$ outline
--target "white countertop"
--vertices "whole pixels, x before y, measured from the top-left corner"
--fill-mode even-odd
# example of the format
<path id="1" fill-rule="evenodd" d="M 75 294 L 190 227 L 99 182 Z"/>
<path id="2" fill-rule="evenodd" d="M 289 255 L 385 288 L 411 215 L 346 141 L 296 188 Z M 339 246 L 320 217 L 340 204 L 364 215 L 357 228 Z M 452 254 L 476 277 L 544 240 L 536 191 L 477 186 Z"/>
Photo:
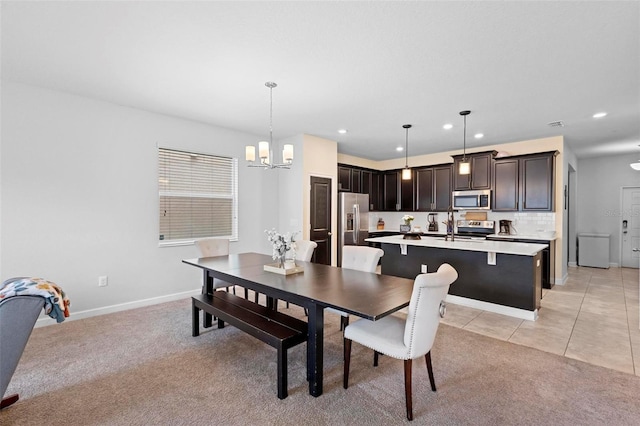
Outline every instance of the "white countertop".
<path id="1" fill-rule="evenodd" d="M 364 241 L 391 244 L 449 249 L 486 252 L 492 252 L 506 254 L 533 256 L 548 246 L 545 244 L 539 244 L 501 241 L 457 239 L 453 241 L 446 241 L 442 238 L 432 237 L 425 237 L 419 240 L 403 239 L 403 235 L 369 238 Z"/>
<path id="2" fill-rule="evenodd" d="M 497 233 L 487 236 L 493 238 L 515 239 L 532 240 L 553 241 L 557 238 L 555 235 L 551 237 L 548 233 L 541 233 L 519 234 L 514 234 L 506 235 Z"/>

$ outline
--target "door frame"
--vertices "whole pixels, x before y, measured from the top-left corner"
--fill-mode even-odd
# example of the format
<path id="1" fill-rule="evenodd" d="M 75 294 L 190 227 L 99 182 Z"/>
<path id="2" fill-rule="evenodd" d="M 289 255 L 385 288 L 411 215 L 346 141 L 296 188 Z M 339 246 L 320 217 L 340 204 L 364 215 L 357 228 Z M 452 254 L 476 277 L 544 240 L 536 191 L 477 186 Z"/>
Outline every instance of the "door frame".
<path id="1" fill-rule="evenodd" d="M 334 238 L 336 225 L 336 210 L 337 198 L 336 177 L 319 173 L 308 174 L 306 195 L 307 193 L 306 214 L 306 226 L 308 230 L 309 239 L 311 239 L 311 233 L 312 227 L 311 221 L 312 207 L 311 184 L 311 180 L 314 178 L 327 179 L 330 183 L 330 202 L 331 202 L 329 214 L 330 223 L 329 226 L 329 261 L 329 265 L 335 265 L 336 238 Z"/>
<path id="2" fill-rule="evenodd" d="M 625 190 L 632 189 L 636 189 L 640 190 L 640 186 L 636 186 L 632 185 L 633 186 L 622 186 L 620 190 L 620 212 L 618 228 L 619 229 L 618 233 L 619 237 L 619 264 L 618 262 L 619 267 L 626 267 L 623 264 L 623 249 L 624 245 L 623 238 L 623 232 L 622 221 L 625 216 L 624 207 L 624 198 Z"/>

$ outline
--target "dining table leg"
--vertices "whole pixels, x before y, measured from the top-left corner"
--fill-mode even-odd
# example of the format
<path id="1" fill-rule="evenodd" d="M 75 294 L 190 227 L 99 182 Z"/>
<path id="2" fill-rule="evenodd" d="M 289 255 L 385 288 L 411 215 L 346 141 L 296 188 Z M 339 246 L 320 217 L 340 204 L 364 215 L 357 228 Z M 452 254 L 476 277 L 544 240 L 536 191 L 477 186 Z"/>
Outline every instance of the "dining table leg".
<path id="1" fill-rule="evenodd" d="M 205 295 L 209 295 L 213 294 L 213 283 L 214 279 L 209 270 L 205 269 L 204 271 L 203 280 L 204 280 L 202 292 Z M 212 326 L 212 315 L 207 313 L 203 309 L 203 327 L 208 328 Z"/>
<path id="2" fill-rule="evenodd" d="M 309 382 L 309 394 L 315 397 L 320 396 L 323 392 L 323 348 L 324 308 L 316 304 L 312 304 L 308 306 L 308 331 L 307 354 L 307 378 Z"/>

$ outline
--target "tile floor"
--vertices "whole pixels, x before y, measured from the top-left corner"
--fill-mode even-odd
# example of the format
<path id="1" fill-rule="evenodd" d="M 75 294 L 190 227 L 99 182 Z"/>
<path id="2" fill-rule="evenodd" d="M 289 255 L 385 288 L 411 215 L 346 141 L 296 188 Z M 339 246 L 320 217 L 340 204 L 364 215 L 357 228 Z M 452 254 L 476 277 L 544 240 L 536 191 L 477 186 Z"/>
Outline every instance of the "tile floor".
<path id="1" fill-rule="evenodd" d="M 640 376 L 640 321 L 639 298 L 639 269 L 617 268 L 603 269 L 583 267 L 570 267 L 568 273 L 569 277 L 565 285 L 555 285 L 551 290 L 544 290 L 538 321 L 523 320 L 449 303 L 443 323 L 492 337 L 605 367 Z"/>

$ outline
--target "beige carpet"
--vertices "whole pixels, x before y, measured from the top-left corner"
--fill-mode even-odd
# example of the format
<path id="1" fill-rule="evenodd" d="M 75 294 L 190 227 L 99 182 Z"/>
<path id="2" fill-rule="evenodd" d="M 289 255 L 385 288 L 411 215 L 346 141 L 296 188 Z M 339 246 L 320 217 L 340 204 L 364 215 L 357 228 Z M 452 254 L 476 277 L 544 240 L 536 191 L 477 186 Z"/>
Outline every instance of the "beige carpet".
<path id="1" fill-rule="evenodd" d="M 0 412 L 2 426 L 55 424 L 82 425 L 245 425 L 249 424 L 360 425 L 366 424 L 383 425 L 405 423 L 402 362 L 383 356 L 379 368 L 372 368 L 372 352 L 354 344 L 349 390 L 342 389 L 342 344 L 338 316 L 326 315 L 324 394 L 316 399 L 308 395 L 305 368 L 305 344 L 289 350 L 289 398 L 279 401 L 276 395 L 276 363 L 275 350 L 232 327 L 207 331 L 196 338 L 191 337 L 190 300 L 185 300 L 39 328 L 34 331 L 7 393 L 18 392 L 22 395 L 18 403 Z M 414 424 L 455 425 L 461 424 L 486 425 L 563 425 L 637 425 L 640 420 L 640 378 L 490 338 L 441 324 L 432 354 L 438 392 L 431 392 L 424 363 L 416 361 L 414 368 Z M 287 312 L 303 318 L 302 309 L 293 306 Z"/>

